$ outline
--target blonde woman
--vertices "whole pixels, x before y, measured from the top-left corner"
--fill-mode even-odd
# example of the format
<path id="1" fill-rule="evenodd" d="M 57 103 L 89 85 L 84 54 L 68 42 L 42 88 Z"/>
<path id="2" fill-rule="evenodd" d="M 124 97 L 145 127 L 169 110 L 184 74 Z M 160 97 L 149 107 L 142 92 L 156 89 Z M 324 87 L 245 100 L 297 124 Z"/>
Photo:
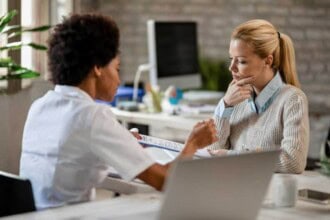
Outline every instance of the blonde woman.
<path id="1" fill-rule="evenodd" d="M 224 97 L 220 101 L 214 114 L 219 137 L 218 142 L 208 147 L 210 152 L 215 155 L 236 154 L 247 151 L 252 151 L 278 149 L 282 149 L 276 172 L 293 173 L 300 173 L 304 171 L 308 151 L 309 135 L 308 102 L 305 94 L 301 91 L 296 71 L 294 47 L 290 37 L 279 31 L 270 23 L 264 20 L 251 20 L 236 27 L 232 34 L 229 51 L 231 62 L 229 67 L 233 78 Z"/>

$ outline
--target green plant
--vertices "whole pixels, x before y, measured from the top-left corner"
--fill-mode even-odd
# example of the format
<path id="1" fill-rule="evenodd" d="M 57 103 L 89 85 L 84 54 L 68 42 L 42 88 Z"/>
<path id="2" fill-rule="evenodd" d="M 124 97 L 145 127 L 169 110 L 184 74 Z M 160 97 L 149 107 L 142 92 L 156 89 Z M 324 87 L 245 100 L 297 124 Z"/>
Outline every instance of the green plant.
<path id="1" fill-rule="evenodd" d="M 40 73 L 30 69 L 24 67 L 14 62 L 10 56 L 5 57 L 1 55 L 5 52 L 3 51 L 18 50 L 24 46 L 28 46 L 38 50 L 47 50 L 47 47 L 43 45 L 30 42 L 26 43 L 18 41 L 20 42 L 13 42 L 4 44 L 4 45 L 0 44 L 0 68 L 3 68 L 7 69 L 7 74 L 3 75 L 0 75 L 0 80 L 22 79 L 25 78 L 34 78 L 40 76 Z M 0 39 L 2 40 L 5 38 L 9 39 L 22 34 L 25 32 L 37 32 L 44 31 L 48 30 L 51 26 L 49 25 L 45 25 L 37 27 L 31 28 L 25 28 L 19 25 L 15 25 L 9 26 L 9 23 L 17 13 L 17 10 L 13 10 L 0 17 Z"/>
<path id="2" fill-rule="evenodd" d="M 228 64 L 226 61 L 222 60 L 218 60 L 207 58 L 201 58 L 199 59 L 200 71 L 202 75 L 202 89 L 217 91 L 226 91 L 228 86 L 232 79 L 230 72 L 228 68 Z"/>

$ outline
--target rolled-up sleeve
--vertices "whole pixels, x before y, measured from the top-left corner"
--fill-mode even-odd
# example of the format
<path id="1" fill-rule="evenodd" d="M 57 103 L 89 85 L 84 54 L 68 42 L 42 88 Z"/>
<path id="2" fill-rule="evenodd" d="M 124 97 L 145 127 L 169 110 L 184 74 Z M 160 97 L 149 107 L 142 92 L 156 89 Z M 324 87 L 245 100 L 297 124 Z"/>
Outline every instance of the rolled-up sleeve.
<path id="1" fill-rule="evenodd" d="M 91 139 L 91 151 L 100 158 L 103 162 L 116 169 L 123 179 L 130 180 L 135 177 L 156 162 L 138 142 L 134 136 L 116 120 L 110 109 L 102 109 L 96 113 L 96 117 L 94 117 Z"/>

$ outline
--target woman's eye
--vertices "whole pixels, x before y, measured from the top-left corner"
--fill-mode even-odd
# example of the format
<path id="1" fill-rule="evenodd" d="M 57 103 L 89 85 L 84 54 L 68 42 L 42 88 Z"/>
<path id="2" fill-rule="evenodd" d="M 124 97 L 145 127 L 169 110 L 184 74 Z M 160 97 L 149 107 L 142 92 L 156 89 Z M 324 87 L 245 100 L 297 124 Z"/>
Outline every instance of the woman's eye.
<path id="1" fill-rule="evenodd" d="M 246 61 L 238 61 L 239 64 L 246 64 Z"/>

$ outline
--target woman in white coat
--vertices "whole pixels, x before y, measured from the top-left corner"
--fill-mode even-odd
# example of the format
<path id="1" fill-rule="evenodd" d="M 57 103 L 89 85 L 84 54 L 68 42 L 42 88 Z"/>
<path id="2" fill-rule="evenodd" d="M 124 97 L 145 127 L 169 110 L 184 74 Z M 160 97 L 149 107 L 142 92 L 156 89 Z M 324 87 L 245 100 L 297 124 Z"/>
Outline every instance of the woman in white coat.
<path id="1" fill-rule="evenodd" d="M 51 79 L 55 86 L 54 90 L 48 91 L 45 95 L 34 102 L 31 107 L 25 124 L 20 169 L 20 175 L 31 180 L 37 208 L 42 209 L 73 203 L 88 201 L 93 198 L 94 188 L 105 179 L 111 167 L 117 170 L 123 179 L 130 180 L 136 177 L 159 190 L 162 189 L 170 164 L 166 165 L 157 164 L 138 143 L 135 137 L 118 122 L 108 106 L 95 103 L 95 98 L 107 101 L 112 100 L 120 83 L 119 74 L 120 65 L 119 50 L 119 31 L 116 24 L 111 18 L 99 15 L 89 14 L 80 15 L 76 14 L 66 19 L 56 26 L 50 38 L 48 54 Z M 210 120 L 205 122 L 198 123 L 193 129 L 179 158 L 190 157 L 199 149 L 210 144 L 216 140 L 216 134 L 214 122 Z"/>

